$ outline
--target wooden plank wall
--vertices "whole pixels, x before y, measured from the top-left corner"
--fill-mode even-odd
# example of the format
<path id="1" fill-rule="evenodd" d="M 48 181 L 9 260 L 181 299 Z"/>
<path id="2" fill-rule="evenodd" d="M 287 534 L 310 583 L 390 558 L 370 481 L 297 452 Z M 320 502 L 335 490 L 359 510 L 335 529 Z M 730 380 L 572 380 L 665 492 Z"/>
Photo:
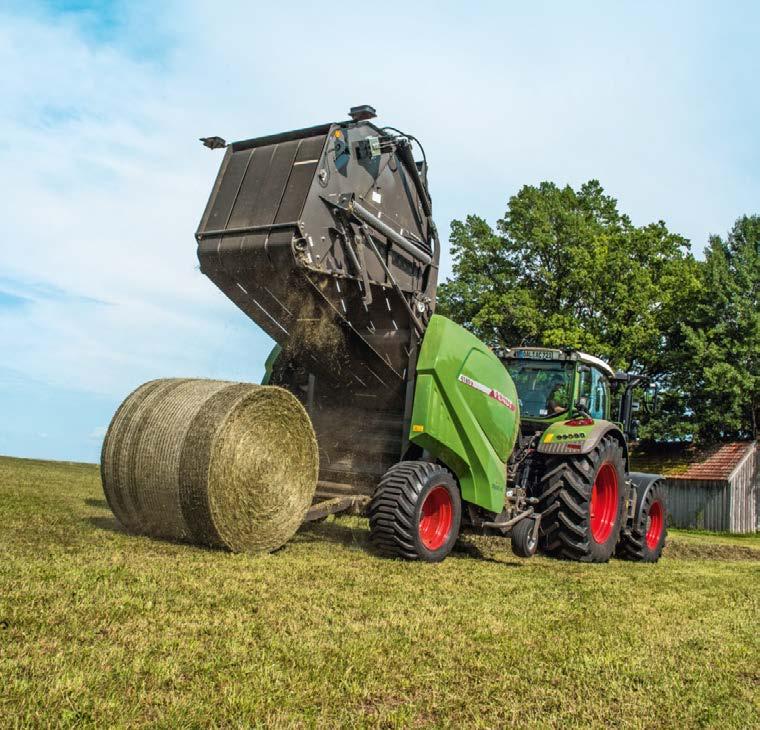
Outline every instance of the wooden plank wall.
<path id="1" fill-rule="evenodd" d="M 758 451 L 756 443 L 752 449 L 739 464 L 729 478 L 732 500 L 730 519 L 730 532 L 739 533 L 755 532 L 758 527 L 757 502 L 758 488 Z"/>
<path id="2" fill-rule="evenodd" d="M 704 480 L 667 478 L 666 482 L 668 511 L 670 516 L 670 524 L 674 527 L 685 529 L 695 529 L 724 532 L 730 530 L 730 491 L 728 482 L 721 480 Z"/>

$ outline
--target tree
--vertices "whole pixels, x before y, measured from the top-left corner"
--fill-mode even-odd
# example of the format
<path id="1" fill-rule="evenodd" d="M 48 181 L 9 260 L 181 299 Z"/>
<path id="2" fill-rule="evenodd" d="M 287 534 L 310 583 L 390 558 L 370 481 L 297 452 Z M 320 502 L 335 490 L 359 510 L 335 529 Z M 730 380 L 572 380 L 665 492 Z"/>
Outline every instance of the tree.
<path id="1" fill-rule="evenodd" d="M 683 402 L 693 422 L 696 434 L 704 441 L 747 436 L 758 437 L 760 424 L 760 215 L 739 218 L 724 241 L 718 236 L 711 237 L 700 272 L 700 286 L 698 294 L 684 311 L 684 319 L 668 332 L 663 367 L 671 372 L 673 383 L 683 395 Z"/>
<path id="2" fill-rule="evenodd" d="M 689 252 L 689 241 L 668 231 L 663 221 L 636 228 L 627 215 L 619 213 L 616 199 L 606 195 L 598 181 L 589 181 L 576 190 L 548 182 L 524 187 L 509 200 L 508 209 L 494 231 L 482 218 L 470 215 L 464 222 L 453 221 L 450 240 L 454 264 L 454 277 L 439 287 L 438 310 L 464 325 L 492 346 L 538 345 L 575 347 L 605 358 L 613 367 L 639 371 L 655 377 L 664 375 L 656 370 L 666 345 L 663 335 L 679 317 L 679 308 L 699 286 L 697 264 Z"/>

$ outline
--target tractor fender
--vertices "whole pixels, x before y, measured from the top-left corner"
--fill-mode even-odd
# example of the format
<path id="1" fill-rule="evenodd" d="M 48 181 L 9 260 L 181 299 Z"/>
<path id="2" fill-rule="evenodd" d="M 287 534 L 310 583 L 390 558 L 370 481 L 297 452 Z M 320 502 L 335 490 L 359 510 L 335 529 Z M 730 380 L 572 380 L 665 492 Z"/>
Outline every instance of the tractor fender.
<path id="1" fill-rule="evenodd" d="M 664 480 L 663 475 L 637 472 L 629 472 L 628 476 L 636 492 L 636 501 L 633 524 L 638 524 L 641 506 L 645 501 L 648 494 L 656 485 Z"/>
<path id="2" fill-rule="evenodd" d="M 536 450 L 540 453 L 554 455 L 576 455 L 590 453 L 604 437 L 611 435 L 619 442 L 623 450 L 626 470 L 627 472 L 629 459 L 627 442 L 623 433 L 616 424 L 602 419 L 593 420 L 593 423 L 586 425 L 570 425 L 573 420 L 584 420 L 582 419 L 571 419 L 551 424 L 542 435 Z"/>

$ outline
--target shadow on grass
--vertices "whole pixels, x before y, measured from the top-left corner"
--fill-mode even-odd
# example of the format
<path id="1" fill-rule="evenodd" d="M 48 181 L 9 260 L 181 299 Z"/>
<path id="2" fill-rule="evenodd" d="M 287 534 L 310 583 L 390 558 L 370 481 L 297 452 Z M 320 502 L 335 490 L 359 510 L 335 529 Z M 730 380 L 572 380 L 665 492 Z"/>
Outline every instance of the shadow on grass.
<path id="1" fill-rule="evenodd" d="M 85 518 L 83 521 L 98 529 L 121 534 L 129 534 L 123 526 L 113 517 L 108 517 L 94 516 Z"/>
<path id="2" fill-rule="evenodd" d="M 318 522 L 304 522 L 291 540 L 273 553 L 286 549 L 289 543 L 303 543 L 310 544 L 326 542 L 363 550 L 377 557 L 384 557 L 369 540 L 369 529 L 360 525 L 348 525 L 329 520 Z M 457 540 L 448 559 L 459 560 L 474 560 L 515 568 L 521 567 L 525 561 L 514 558 L 508 551 L 503 558 L 490 555 L 495 545 L 487 544 L 487 553 L 475 541 L 491 541 L 498 538 L 488 538 L 469 534 L 465 537 Z M 112 516 L 91 516 L 82 520 L 97 529 L 123 535 L 132 535 Z M 204 546 L 191 544 L 185 541 L 151 538 L 158 544 L 171 544 L 194 548 L 206 551 L 214 549 Z M 93 506 L 107 506 L 104 500 L 85 500 Z M 501 552 L 501 540 L 499 540 L 499 552 Z"/>
<path id="3" fill-rule="evenodd" d="M 496 558 L 484 552 L 475 544 L 471 542 L 466 542 L 460 539 L 454 546 L 451 556 L 452 558 L 473 559 L 484 562 L 493 563 L 508 567 L 516 568 L 521 567 L 523 562 L 515 558 L 510 559 L 508 558 L 502 559 Z M 512 557 L 510 552 L 509 556 Z"/>
<path id="4" fill-rule="evenodd" d="M 116 534 L 136 538 L 144 538 L 149 540 L 149 544 L 153 545 L 157 548 L 172 546 L 176 546 L 198 551 L 213 553 L 225 553 L 226 551 L 210 546 L 197 544 L 188 540 L 174 539 L 143 534 L 137 534 L 129 531 L 123 526 L 112 516 L 108 517 L 102 516 L 92 516 L 83 519 L 82 521 L 97 529 Z"/>
<path id="5" fill-rule="evenodd" d="M 90 507 L 100 508 L 107 509 L 109 508 L 107 503 L 105 499 L 87 498 L 84 500 L 84 504 Z"/>
<path id="6" fill-rule="evenodd" d="M 378 557 L 383 557 L 371 542 L 369 538 L 369 530 L 360 526 L 352 526 L 341 524 L 337 522 L 311 522 L 302 524 L 293 540 L 303 543 L 329 542 L 349 547 L 356 547 Z M 456 543 L 449 557 L 451 559 L 475 559 L 479 561 L 493 563 L 509 567 L 520 567 L 523 562 L 517 559 L 502 559 L 496 558 L 484 552 L 476 545 L 469 541 L 459 539 Z"/>
<path id="7" fill-rule="evenodd" d="M 369 540 L 369 531 L 359 527 L 353 527 L 334 522 L 305 522 L 299 529 L 294 539 L 299 541 L 308 543 L 328 541 L 346 546 L 357 546 L 371 551 L 372 546 Z"/>

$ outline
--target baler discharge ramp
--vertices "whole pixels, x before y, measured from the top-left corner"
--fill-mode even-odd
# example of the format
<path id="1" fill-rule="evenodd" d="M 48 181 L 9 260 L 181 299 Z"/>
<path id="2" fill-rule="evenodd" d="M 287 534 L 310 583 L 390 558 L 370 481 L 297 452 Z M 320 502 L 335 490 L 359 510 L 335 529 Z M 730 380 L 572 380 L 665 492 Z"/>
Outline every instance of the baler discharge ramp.
<path id="1" fill-rule="evenodd" d="M 371 123 L 371 109 L 351 110 L 353 119 L 229 144 L 196 236 L 202 272 L 278 343 L 281 349 L 267 382 L 287 388 L 302 400 L 313 421 L 320 449 L 320 483 L 334 492 L 371 493 L 384 471 L 400 457 L 405 437 L 404 413 L 409 411 L 407 391 L 422 336 L 434 309 L 439 248 L 426 181 L 426 163 L 413 160 L 411 138 Z"/>

